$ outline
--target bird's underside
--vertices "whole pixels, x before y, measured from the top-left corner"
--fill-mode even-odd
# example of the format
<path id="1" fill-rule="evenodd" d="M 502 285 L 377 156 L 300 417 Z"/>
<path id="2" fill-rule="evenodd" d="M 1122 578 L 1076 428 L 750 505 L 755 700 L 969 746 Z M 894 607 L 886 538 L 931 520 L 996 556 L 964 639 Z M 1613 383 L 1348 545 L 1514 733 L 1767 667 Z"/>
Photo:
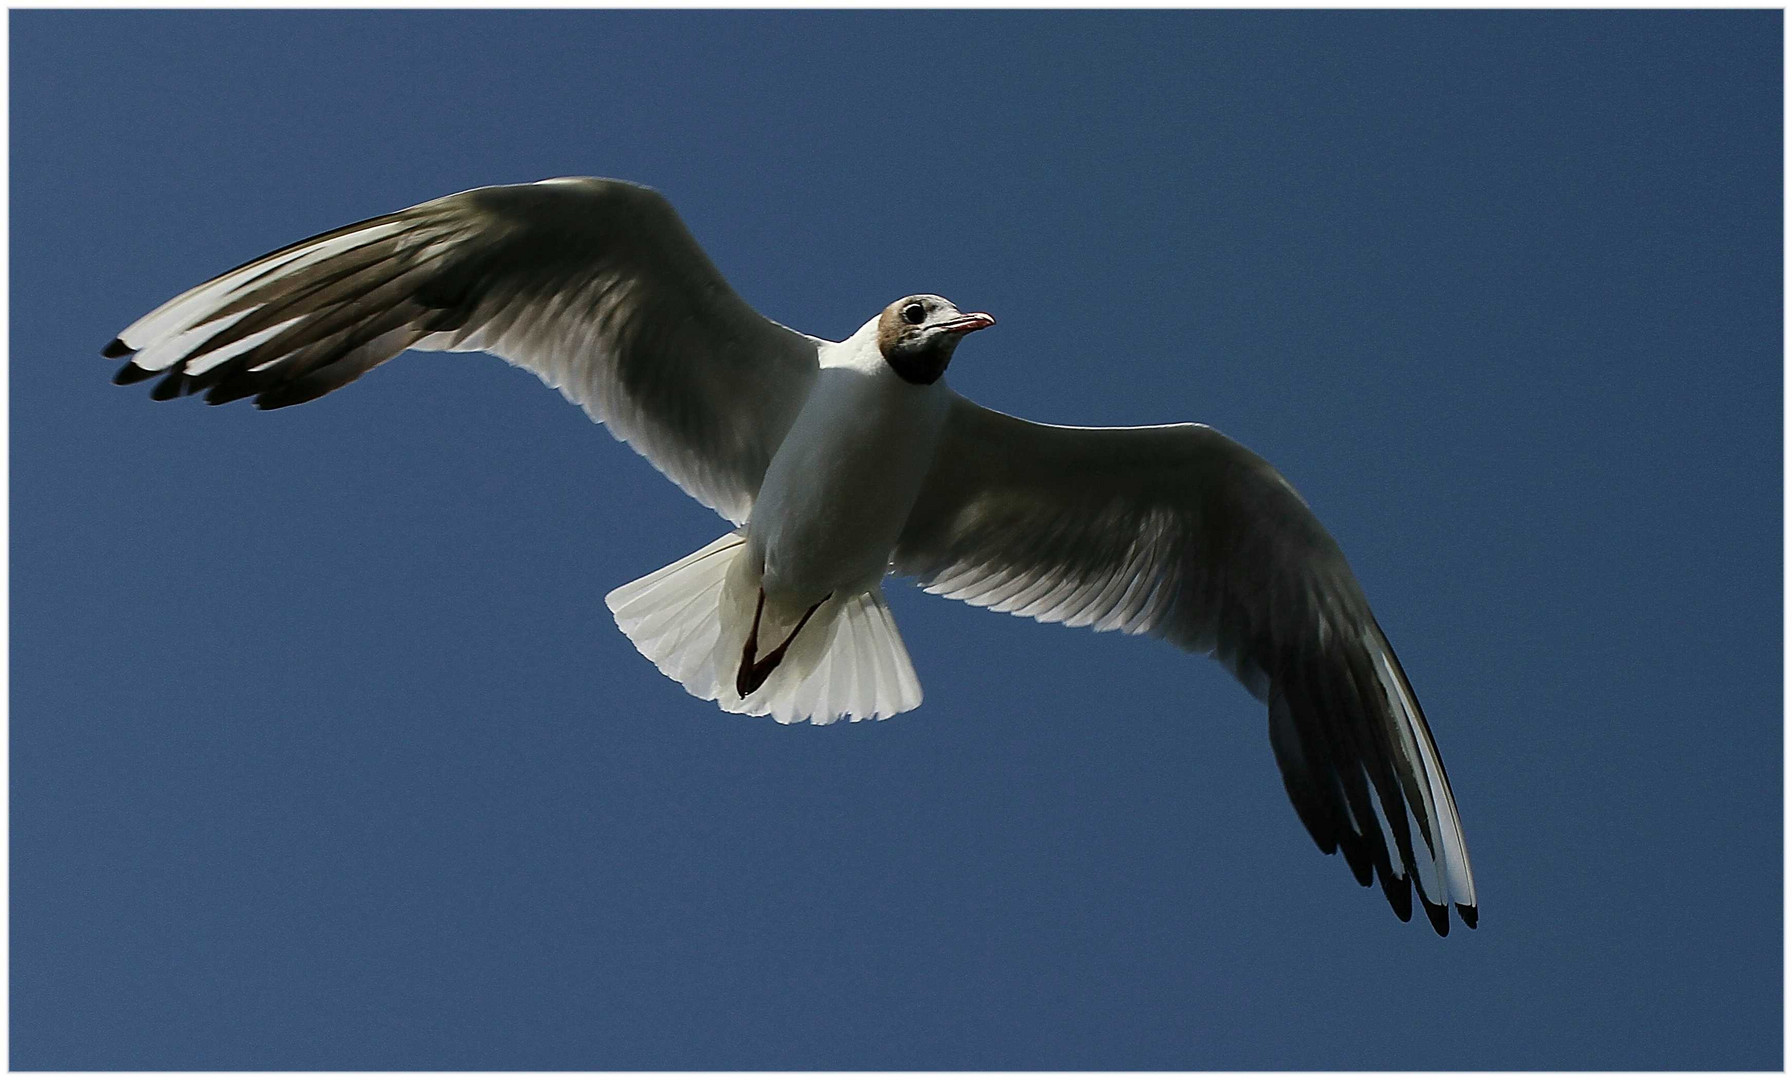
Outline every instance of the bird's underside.
<path id="1" fill-rule="evenodd" d="M 407 349 L 488 351 L 538 374 L 736 528 L 710 545 L 609 595 L 619 626 L 661 671 L 727 710 L 818 722 L 896 715 L 920 704 L 920 686 L 877 583 L 778 590 L 791 561 L 777 543 L 822 519 L 800 493 L 827 479 L 829 463 L 854 451 L 851 428 L 821 414 L 833 383 L 850 383 L 853 408 L 890 408 L 888 432 L 910 431 L 913 444 L 874 446 L 898 464 L 875 506 L 829 506 L 827 517 L 888 523 L 888 537 L 865 541 L 885 566 L 937 594 L 1047 622 L 1151 635 L 1220 660 L 1268 707 L 1270 742 L 1292 803 L 1322 852 L 1341 852 L 1360 884 L 1378 883 L 1398 916 L 1410 919 L 1414 892 L 1436 932 L 1447 933 L 1451 906 L 1470 928 L 1478 918 L 1473 878 L 1449 781 L 1418 700 L 1337 545 L 1291 486 L 1264 460 L 1208 427 L 1075 428 L 1041 425 L 987 410 L 953 393 L 940 378 L 960 338 L 994 321 L 926 294 L 902 299 L 841 343 L 806 336 L 760 317 L 731 290 L 661 196 L 625 181 L 577 178 L 463 192 L 322 234 L 254 260 L 190 290 L 128 326 L 103 352 L 127 360 L 118 383 L 158 377 L 157 400 L 202 392 L 212 404 L 251 396 L 262 409 L 293 405 L 330 393 Z"/>

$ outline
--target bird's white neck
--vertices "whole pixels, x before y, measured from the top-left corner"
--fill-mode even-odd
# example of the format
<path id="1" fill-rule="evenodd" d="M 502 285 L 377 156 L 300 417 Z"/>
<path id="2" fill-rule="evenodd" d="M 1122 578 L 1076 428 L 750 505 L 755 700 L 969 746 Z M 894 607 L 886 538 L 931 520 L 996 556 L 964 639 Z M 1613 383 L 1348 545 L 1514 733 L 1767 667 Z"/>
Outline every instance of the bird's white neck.
<path id="1" fill-rule="evenodd" d="M 824 368 L 834 367 L 849 368 L 867 375 L 892 374 L 877 345 L 878 318 L 874 318 L 868 321 L 844 341 L 825 345 L 820 349 L 818 359 L 820 366 Z"/>

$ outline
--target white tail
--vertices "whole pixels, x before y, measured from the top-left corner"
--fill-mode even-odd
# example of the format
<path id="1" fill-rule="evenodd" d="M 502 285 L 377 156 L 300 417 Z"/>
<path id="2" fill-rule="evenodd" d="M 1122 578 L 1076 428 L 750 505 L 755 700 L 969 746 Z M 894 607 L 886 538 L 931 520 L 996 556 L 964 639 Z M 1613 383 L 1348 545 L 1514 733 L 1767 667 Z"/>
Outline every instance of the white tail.
<path id="1" fill-rule="evenodd" d="M 818 607 L 764 683 L 743 699 L 736 691 L 736 677 L 759 597 L 759 572 L 744 556 L 748 549 L 744 535 L 731 532 L 694 553 L 611 592 L 605 599 L 619 626 L 643 655 L 698 698 L 715 701 L 727 712 L 773 716 L 779 723 L 831 723 L 843 716 L 853 720 L 894 716 L 917 707 L 922 699 L 920 685 L 880 587 L 848 597 L 831 596 Z M 777 643 L 802 614 L 768 605 L 760 635 L 761 643 Z"/>

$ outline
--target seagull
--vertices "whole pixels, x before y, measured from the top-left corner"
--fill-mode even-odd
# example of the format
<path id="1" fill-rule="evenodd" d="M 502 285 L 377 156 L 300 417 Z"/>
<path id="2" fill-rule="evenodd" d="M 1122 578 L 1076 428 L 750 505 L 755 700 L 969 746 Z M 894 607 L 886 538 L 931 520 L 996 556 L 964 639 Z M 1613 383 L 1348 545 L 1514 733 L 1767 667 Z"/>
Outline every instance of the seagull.
<path id="1" fill-rule="evenodd" d="M 985 408 L 955 393 L 943 378 L 962 340 L 996 320 L 926 292 L 899 298 L 839 343 L 798 332 L 760 316 L 730 288 L 663 195 L 628 181 L 580 177 L 473 189 L 333 230 L 259 257 L 177 296 L 124 329 L 102 355 L 129 359 L 113 380 L 124 385 L 158 376 L 154 400 L 203 392 L 211 405 L 250 397 L 263 410 L 301 404 L 337 390 L 408 349 L 489 352 L 538 375 L 733 527 L 711 544 L 608 594 L 605 602 L 640 653 L 692 694 L 731 712 L 818 723 L 896 716 L 921 704 L 921 686 L 883 594 L 887 575 L 912 576 L 929 592 L 1044 622 L 1157 637 L 1218 660 L 1267 708 L 1270 744 L 1295 811 L 1323 853 L 1340 852 L 1361 886 L 1377 881 L 1400 920 L 1411 920 L 1413 887 L 1435 932 L 1448 934 L 1450 907 L 1468 928 L 1477 925 L 1476 894 L 1459 817 L 1441 757 L 1411 686 L 1338 546 L 1290 483 L 1262 458 L 1208 426 L 1078 427 L 1039 424 Z"/>

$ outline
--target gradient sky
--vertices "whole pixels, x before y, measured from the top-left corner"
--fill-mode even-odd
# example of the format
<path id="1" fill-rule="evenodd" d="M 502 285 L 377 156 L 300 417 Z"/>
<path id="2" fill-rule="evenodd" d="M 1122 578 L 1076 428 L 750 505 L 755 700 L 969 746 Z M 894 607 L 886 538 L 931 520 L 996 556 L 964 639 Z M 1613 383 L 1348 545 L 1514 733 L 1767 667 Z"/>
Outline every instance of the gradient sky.
<path id="1" fill-rule="evenodd" d="M 1780 1068 L 1781 1060 L 1781 13 L 85 13 L 12 12 L 12 1065 L 16 1068 Z M 1341 541 L 1429 714 L 1458 796 L 1482 899 L 1481 929 L 1436 939 L 1315 850 L 1281 791 L 1260 706 L 1211 662 L 1154 642 L 1041 626 L 893 587 L 892 603 L 928 695 L 921 710 L 883 723 L 790 728 L 720 713 L 659 675 L 611 624 L 603 594 L 710 541 L 724 526 L 530 375 L 478 356 L 409 355 L 324 401 L 270 415 L 113 387 L 98 349 L 133 318 L 193 283 L 296 238 L 456 190 L 566 174 L 624 176 L 664 190 L 741 295 L 774 319 L 838 339 L 899 295 L 934 290 L 1001 319 L 959 352 L 951 383 L 987 405 L 1045 421 L 1211 423 L 1277 463 Z"/>

